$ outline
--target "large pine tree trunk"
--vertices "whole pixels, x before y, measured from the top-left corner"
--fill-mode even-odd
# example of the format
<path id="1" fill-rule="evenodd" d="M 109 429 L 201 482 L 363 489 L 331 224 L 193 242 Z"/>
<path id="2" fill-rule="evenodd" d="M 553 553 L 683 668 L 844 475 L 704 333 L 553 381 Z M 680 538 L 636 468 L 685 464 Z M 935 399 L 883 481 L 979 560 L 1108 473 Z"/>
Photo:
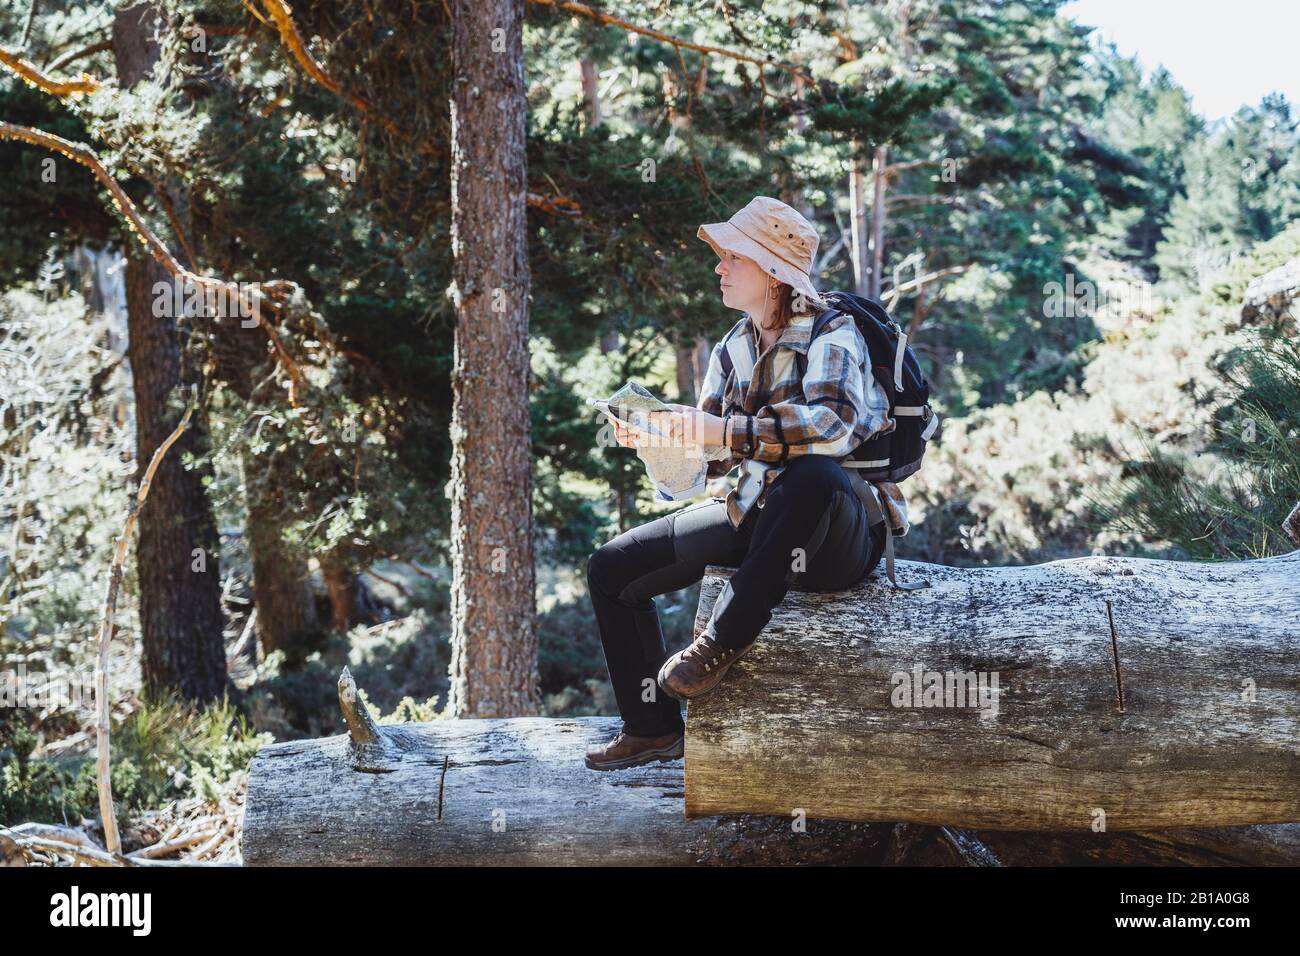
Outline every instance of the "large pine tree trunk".
<path id="1" fill-rule="evenodd" d="M 695 351 L 694 343 L 690 341 L 676 343 L 674 347 L 675 353 L 677 400 L 680 404 L 695 406 L 698 392 L 695 364 Z"/>
<path id="2" fill-rule="evenodd" d="M 140 511 L 137 552 L 144 683 L 151 695 L 171 690 L 192 701 L 218 699 L 226 685 L 216 525 L 202 480 L 212 472 L 208 464 L 186 471 L 181 460 L 188 453 L 201 458 L 207 447 L 205 417 L 199 409 L 189 429 L 161 463 L 152 483 L 147 506 Z M 137 462 L 142 470 L 179 421 L 184 402 L 168 402 L 184 387 L 197 380 L 198 372 L 184 362 L 180 341 L 185 332 L 170 316 L 153 316 L 153 284 L 171 281 L 167 273 L 143 252 L 132 250 L 126 266 L 130 358 L 136 407 Z"/>
<path id="3" fill-rule="evenodd" d="M 201 459 L 206 449 L 206 416 L 198 409 L 190 428 L 162 461 L 139 519 L 138 564 L 142 642 L 142 674 L 146 692 L 156 696 L 171 691 L 191 701 L 219 699 L 227 684 L 222 632 L 216 522 L 202 480 L 212 472 L 208 464 L 187 471 L 182 462 L 187 452 Z M 180 320 L 167 308 L 161 317 L 154 314 L 156 282 L 172 288 L 171 276 L 134 242 L 127 253 L 126 281 L 130 359 L 136 407 L 137 459 L 141 472 L 180 420 L 190 385 L 199 382 L 201 374 L 183 355 L 189 320 Z M 151 70 L 159 55 L 155 36 L 160 24 L 153 6 L 144 4 L 118 12 L 112 30 L 119 84 L 127 89 Z"/>
<path id="4" fill-rule="evenodd" d="M 252 562 L 258 639 L 265 652 L 280 650 L 292 655 L 301 654 L 315 647 L 321 635 L 321 628 L 312 591 L 306 556 L 285 543 L 281 532 L 289 516 L 278 492 L 278 470 L 271 449 L 262 458 L 246 454 L 243 463 L 247 513 L 246 536 Z"/>
<path id="5" fill-rule="evenodd" d="M 452 646 L 450 709 L 456 715 L 494 717 L 536 713 L 539 708 L 532 535 L 528 325 L 529 273 L 526 252 L 525 96 L 522 53 L 523 0 L 459 0 L 454 4 L 452 134 L 452 225 L 457 322 L 453 378 L 452 467 Z"/>

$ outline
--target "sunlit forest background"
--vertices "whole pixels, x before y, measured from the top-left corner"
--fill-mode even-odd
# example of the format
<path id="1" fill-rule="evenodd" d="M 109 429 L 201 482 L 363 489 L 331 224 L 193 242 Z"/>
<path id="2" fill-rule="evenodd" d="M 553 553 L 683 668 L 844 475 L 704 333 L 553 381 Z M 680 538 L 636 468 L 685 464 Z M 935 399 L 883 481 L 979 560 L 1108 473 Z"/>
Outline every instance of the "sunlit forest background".
<path id="1" fill-rule="evenodd" d="M 525 34 L 529 385 L 538 712 L 552 716 L 616 713 L 586 592 L 586 556 L 612 535 L 663 512 L 634 453 L 605 445 L 586 402 L 634 379 L 671 401 L 693 403 L 709 348 L 736 319 L 717 299 L 713 255 L 694 233 L 762 193 L 803 210 L 820 231 L 816 284 L 879 296 L 908 329 L 942 422 L 920 472 L 904 484 L 914 527 L 897 545 L 901 558 L 952 565 L 1028 564 L 1097 553 L 1214 561 L 1266 556 L 1297 547 L 1281 530 L 1300 496 L 1300 364 L 1292 297 L 1300 293 L 1300 114 L 1274 94 L 1213 125 L 1196 114 L 1177 77 L 1122 56 L 1047 0 L 606 3 L 527 3 Z M 204 807 L 237 805 L 241 775 L 260 742 L 340 732 L 335 683 L 345 663 L 385 721 L 451 716 L 453 550 L 451 510 L 454 337 L 451 164 L 452 26 L 444 3 L 380 0 L 293 4 L 228 0 L 160 0 L 148 4 L 0 1 L 0 674 L 24 673 L 27 688 L 92 674 L 110 565 L 149 453 L 191 404 L 196 422 L 159 470 L 117 601 L 110 670 L 114 787 L 122 824 L 141 841 Z M 95 816 L 93 709 L 60 703 L 0 710 L 0 825 Z M 274 331 L 201 315 L 158 320 L 147 295 L 159 272 L 119 200 L 87 164 L 39 141 L 30 130 L 84 145 L 185 270 L 270 289 Z M 688 640 L 697 594 L 692 588 L 660 599 L 663 627 L 678 647 Z M 151 507 L 187 528 L 181 545 L 144 528 Z M 527 494 L 507 481 L 485 494 Z"/>

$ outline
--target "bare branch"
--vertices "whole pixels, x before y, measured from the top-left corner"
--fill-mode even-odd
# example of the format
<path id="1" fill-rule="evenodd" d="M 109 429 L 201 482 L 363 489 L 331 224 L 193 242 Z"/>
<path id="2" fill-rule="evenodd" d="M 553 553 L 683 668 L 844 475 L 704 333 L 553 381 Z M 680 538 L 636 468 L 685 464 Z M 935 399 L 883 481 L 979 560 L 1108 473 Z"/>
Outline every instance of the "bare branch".
<path id="1" fill-rule="evenodd" d="M 105 40 L 93 44 L 69 51 L 59 56 L 45 67 L 45 73 L 51 73 L 60 69 L 75 60 L 101 52 L 111 50 L 112 46 L 111 40 Z"/>
<path id="2" fill-rule="evenodd" d="M 917 278 L 889 290 L 887 294 L 890 298 L 885 307 L 891 311 L 901 296 L 921 291 L 925 286 L 948 276 L 962 274 L 970 268 L 970 264 L 944 268 Z"/>
<path id="3" fill-rule="evenodd" d="M 891 176 L 913 169 L 928 166 L 940 166 L 946 160 L 942 159 L 921 159 L 887 165 L 885 169 L 885 174 Z"/>
<path id="4" fill-rule="evenodd" d="M 114 866 L 133 865 L 125 857 L 112 855 L 100 850 L 35 836 L 15 838 L 13 841 L 27 850 L 37 850 L 57 856 L 67 856 L 72 858 L 73 862 L 93 866 Z"/>
<path id="5" fill-rule="evenodd" d="M 197 400 L 197 395 L 191 399 L 182 418 L 170 435 L 155 451 L 142 479 L 134 501 L 130 505 L 123 530 L 117 542 L 109 572 L 99 631 L 99 655 L 95 673 L 95 693 L 97 713 L 97 785 L 101 818 L 108 853 L 115 856 L 120 853 L 120 841 L 113 805 L 110 772 L 110 704 L 107 681 L 111 640 L 117 600 L 128 550 L 140 510 L 146 501 L 157 469 L 168 451 L 188 428 Z"/>
<path id="6" fill-rule="evenodd" d="M 697 52 L 722 56 L 743 62 L 753 63 L 761 67 L 770 66 L 791 74 L 811 79 L 805 71 L 798 66 L 767 58 L 761 58 L 720 47 L 698 44 L 655 30 L 640 26 L 590 7 L 585 4 L 566 0 L 526 0 L 530 4 L 557 8 L 589 18 L 603 25 L 614 26 L 633 33 L 646 36 L 670 44 L 679 49 L 689 49 Z"/>
<path id="7" fill-rule="evenodd" d="M 31 32 L 39 7 L 39 0 L 30 0 L 29 10 L 19 44 L 20 48 L 25 49 L 30 39 Z"/>
<path id="8" fill-rule="evenodd" d="M 114 205 L 122 215 L 128 227 L 150 254 L 173 278 L 230 297 L 223 301 L 237 301 L 248 314 L 255 317 L 270 339 L 280 361 L 291 377 L 290 402 L 296 406 L 296 391 L 301 379 L 301 372 L 285 348 L 277 332 L 262 313 L 263 307 L 278 313 L 280 303 L 262 290 L 283 291 L 284 283 L 272 282 L 259 286 L 233 283 L 214 277 L 196 273 L 183 267 L 147 224 L 138 209 L 122 187 L 89 147 L 46 132 L 0 121 L 0 140 L 14 140 L 42 147 L 60 154 L 88 168 L 110 194 Z"/>
<path id="9" fill-rule="evenodd" d="M 430 156 L 442 156 L 446 151 L 434 143 L 426 141 L 415 141 L 413 135 L 388 116 L 377 111 L 365 98 L 344 89 L 311 54 L 303 37 L 292 17 L 292 8 L 283 0 L 261 0 L 285 47 L 313 81 L 347 102 L 364 116 L 375 119 L 389 134 L 412 143 L 423 153 Z M 530 191 L 526 199 L 529 206 L 559 217 L 576 217 L 581 215 L 581 207 L 574 199 L 560 195 L 544 195 Z M 244 5 L 263 22 L 267 22 L 253 6 L 251 0 L 244 0 Z"/>
<path id="10" fill-rule="evenodd" d="M 545 195 L 530 191 L 527 195 L 527 202 L 528 206 L 558 217 L 571 218 L 581 217 L 581 206 L 578 201 L 566 196 L 555 194 L 549 194 Z"/>
<path id="11" fill-rule="evenodd" d="M 903 205 L 942 204 L 964 205 L 964 200 L 961 196 L 952 195 L 899 194 L 890 197 L 885 201 L 892 206 Z"/>
<path id="12" fill-rule="evenodd" d="M 368 574 L 377 580 L 392 587 L 396 590 L 407 600 L 411 600 L 413 596 L 410 590 L 404 583 L 397 579 L 388 577 L 378 572 L 372 568 L 368 568 L 363 572 Z"/>
<path id="13" fill-rule="evenodd" d="M 78 80 L 62 81 L 53 79 L 29 61 L 19 55 L 0 48 L 0 65 L 7 68 L 30 86 L 61 99 L 68 96 L 92 93 L 99 88 L 100 83 L 84 72 Z"/>

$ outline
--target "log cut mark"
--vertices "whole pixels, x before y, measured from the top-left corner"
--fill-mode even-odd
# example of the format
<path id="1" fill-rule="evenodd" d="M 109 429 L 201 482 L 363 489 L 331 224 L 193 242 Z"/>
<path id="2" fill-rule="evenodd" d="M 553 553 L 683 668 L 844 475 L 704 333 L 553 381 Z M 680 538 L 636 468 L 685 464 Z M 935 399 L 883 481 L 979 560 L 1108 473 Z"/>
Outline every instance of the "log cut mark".
<path id="1" fill-rule="evenodd" d="M 1114 673 L 1118 712 L 1122 714 L 1125 710 L 1122 676 L 1118 644 L 1118 639 L 1111 600 L 1107 597 L 1106 606 L 1111 638 L 1114 663 Z"/>
<path id="2" fill-rule="evenodd" d="M 450 759 L 449 755 L 444 755 L 442 769 L 439 781 L 439 787 L 437 817 L 438 823 L 443 820 L 446 775 L 450 765 Z"/>

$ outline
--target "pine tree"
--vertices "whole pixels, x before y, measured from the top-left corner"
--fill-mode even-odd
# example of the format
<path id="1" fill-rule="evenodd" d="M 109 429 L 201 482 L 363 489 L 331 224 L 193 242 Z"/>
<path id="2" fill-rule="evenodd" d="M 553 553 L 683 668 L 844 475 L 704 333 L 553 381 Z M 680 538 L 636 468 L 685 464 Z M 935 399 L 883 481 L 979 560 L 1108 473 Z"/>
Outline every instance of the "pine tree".
<path id="1" fill-rule="evenodd" d="M 528 306 L 529 282 L 525 226 L 527 185 L 523 51 L 523 0 L 459 0 L 453 9 L 452 221 L 457 319 L 455 347 L 451 529 L 453 649 L 449 711 L 457 716 L 494 717 L 536 713 L 539 706 L 535 631 L 529 418 Z"/>

